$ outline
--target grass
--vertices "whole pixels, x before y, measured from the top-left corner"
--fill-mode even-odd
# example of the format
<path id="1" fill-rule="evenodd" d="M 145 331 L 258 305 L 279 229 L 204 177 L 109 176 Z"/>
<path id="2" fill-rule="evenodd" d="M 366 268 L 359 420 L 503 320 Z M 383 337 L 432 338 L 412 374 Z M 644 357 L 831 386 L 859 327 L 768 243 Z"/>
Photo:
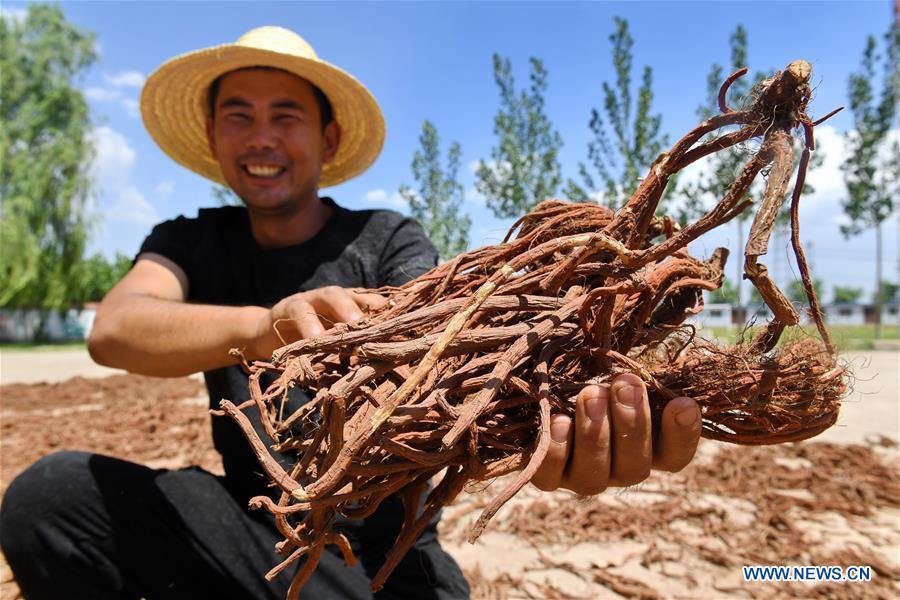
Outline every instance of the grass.
<path id="1" fill-rule="evenodd" d="M 865 325 L 833 325 L 827 327 L 838 350 L 872 350 L 874 346 L 874 325 L 869 324 Z M 715 327 L 705 330 L 720 341 L 731 344 L 735 343 L 742 330 L 736 327 L 728 328 Z M 900 331 L 896 325 L 881 325 L 881 339 L 888 340 L 900 340 Z M 783 336 L 782 341 L 803 336 L 803 332 L 811 337 L 820 338 L 814 324 L 808 324 L 800 331 Z M 744 340 L 750 340 L 761 327 L 754 327 L 748 329 L 744 334 Z"/>
<path id="2" fill-rule="evenodd" d="M 83 340 L 72 340 L 74 341 L 54 342 L 4 342 L 0 343 L 0 351 L 50 351 L 57 350 L 86 349 L 86 342 Z"/>

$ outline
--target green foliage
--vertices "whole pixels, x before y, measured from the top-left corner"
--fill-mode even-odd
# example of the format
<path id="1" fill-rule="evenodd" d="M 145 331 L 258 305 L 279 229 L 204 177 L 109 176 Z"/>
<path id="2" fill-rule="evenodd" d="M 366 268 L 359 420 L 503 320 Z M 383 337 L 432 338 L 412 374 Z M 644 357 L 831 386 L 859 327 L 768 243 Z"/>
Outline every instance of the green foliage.
<path id="1" fill-rule="evenodd" d="M 468 233 L 472 220 L 466 215 L 460 216 L 459 212 L 463 197 L 463 187 L 457 179 L 461 153 L 460 145 L 454 141 L 449 147 L 446 167 L 442 167 L 438 134 L 434 125 L 426 119 L 419 140 L 422 147 L 414 153 L 412 164 L 413 177 L 418 184 L 418 190 L 413 190 L 407 186 L 401 186 L 399 193 L 409 205 L 412 216 L 420 222 L 431 240 L 435 245 L 442 259 L 447 260 L 464 251 L 468 244 Z"/>
<path id="2" fill-rule="evenodd" d="M 851 237 L 874 227 L 876 235 L 876 267 L 875 278 L 877 289 L 881 289 L 881 262 L 882 250 L 881 225 L 892 213 L 900 193 L 900 141 L 889 139 L 900 99 L 900 29 L 898 8 L 895 4 L 894 18 L 885 37 L 886 53 L 883 59 L 884 79 L 879 101 L 876 106 L 873 84 L 876 78 L 876 65 L 882 58 L 876 53 L 877 45 L 874 36 L 868 36 L 860 71 L 850 75 L 848 82 L 848 94 L 854 121 L 854 130 L 847 133 L 850 154 L 842 166 L 848 197 L 841 203 L 849 222 L 840 228 L 845 237 Z M 880 310 L 876 310 L 875 336 L 880 337 Z M 882 294 L 875 293 L 875 306 L 880 308 Z"/>
<path id="3" fill-rule="evenodd" d="M 122 253 L 117 253 L 114 259 L 110 261 L 104 255 L 97 253 L 84 261 L 82 266 L 83 296 L 82 301 L 87 302 L 99 302 L 114 285 L 125 276 L 132 266 L 132 259 Z"/>
<path id="4" fill-rule="evenodd" d="M 737 290 L 733 283 L 727 277 L 723 279 L 722 286 L 709 294 L 709 303 L 722 303 L 736 305 L 737 303 Z"/>
<path id="5" fill-rule="evenodd" d="M 850 75 L 848 83 L 848 94 L 854 121 L 854 131 L 848 132 L 847 137 L 850 148 L 850 155 L 842 166 L 848 195 L 842 204 L 850 223 L 840 227 L 844 236 L 849 237 L 878 226 L 892 213 L 896 200 L 900 194 L 900 146 L 896 140 L 890 144 L 888 136 L 896 113 L 900 86 L 900 26 L 895 21 L 885 38 L 887 49 L 883 67 L 885 72 L 880 99 L 876 105 L 873 84 L 876 78 L 876 64 L 882 58 L 876 53 L 877 45 L 874 36 L 869 36 L 863 55 L 861 70 Z"/>
<path id="6" fill-rule="evenodd" d="M 600 194 L 604 204 L 612 208 L 620 207 L 636 190 L 642 176 L 668 143 L 667 135 L 660 135 L 661 114 L 652 114 L 652 68 L 644 66 L 636 100 L 633 107 L 631 77 L 634 41 L 629 31 L 627 20 L 615 16 L 615 32 L 609 36 L 612 47 L 612 61 L 616 76 L 615 85 L 603 81 L 603 111 L 593 109 L 589 125 L 594 137 L 588 145 L 588 158 L 595 174 L 583 163 L 579 163 L 580 185 L 571 179 L 567 181 L 566 194 L 570 199 L 581 201 Z"/>
<path id="7" fill-rule="evenodd" d="M 498 145 L 491 149 L 491 161 L 480 161 L 477 171 L 476 189 L 485 196 L 487 205 L 498 218 L 520 217 L 542 200 L 553 197 L 557 193 L 561 180 L 558 152 L 563 143 L 560 135 L 553 128 L 544 110 L 544 97 L 547 87 L 547 73 L 541 60 L 531 57 L 530 89 L 516 91 L 510 61 L 495 54 L 493 58 L 494 77 L 500 91 L 501 107 L 495 118 L 494 132 L 498 137 Z"/>
<path id="8" fill-rule="evenodd" d="M 242 206 L 243 204 L 239 197 L 237 195 L 231 188 L 217 184 L 212 187 L 212 193 L 218 202 L 220 206 Z"/>
<path id="9" fill-rule="evenodd" d="M 84 297 L 81 264 L 89 228 L 86 207 L 90 186 L 88 172 L 93 154 L 88 107 L 84 97 L 72 82 L 96 59 L 93 35 L 66 22 L 61 10 L 55 6 L 30 4 L 24 21 L 0 18 L 0 166 L 0 306 L 7 308 L 36 307 L 47 309 L 64 309 Z"/>
<path id="10" fill-rule="evenodd" d="M 749 304 L 757 305 L 765 303 L 761 295 L 755 286 L 750 286 L 750 293 Z"/>
<path id="11" fill-rule="evenodd" d="M 836 303 L 855 303 L 859 300 L 863 293 L 862 288 L 855 288 L 847 286 L 834 286 L 834 297 L 833 301 Z"/>
<path id="12" fill-rule="evenodd" d="M 804 286 L 802 281 L 798 280 L 792 280 L 787 290 L 787 296 L 792 302 L 804 305 L 808 304 L 808 300 Z M 817 296 L 821 300 L 823 296 L 823 283 L 821 279 L 817 278 L 813 278 L 813 286 Z"/>
<path id="13" fill-rule="evenodd" d="M 900 296 L 898 296 L 898 292 L 900 292 L 900 285 L 883 279 L 880 283 L 877 294 L 873 294 L 873 300 L 876 304 L 893 303 L 900 301 Z"/>

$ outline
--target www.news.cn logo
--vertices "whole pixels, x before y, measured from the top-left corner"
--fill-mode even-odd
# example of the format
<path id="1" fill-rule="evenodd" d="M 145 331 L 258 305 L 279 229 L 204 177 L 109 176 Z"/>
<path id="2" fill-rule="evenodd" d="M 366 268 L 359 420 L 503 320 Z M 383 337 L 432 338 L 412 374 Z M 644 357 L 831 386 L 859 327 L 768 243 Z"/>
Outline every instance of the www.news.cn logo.
<path id="1" fill-rule="evenodd" d="M 774 565 L 772 566 L 742 566 L 743 579 L 748 582 L 803 581 L 819 582 L 823 581 L 844 582 L 867 582 L 872 580 L 871 566 L 850 566 L 846 567 L 836 566 L 796 566 Z"/>

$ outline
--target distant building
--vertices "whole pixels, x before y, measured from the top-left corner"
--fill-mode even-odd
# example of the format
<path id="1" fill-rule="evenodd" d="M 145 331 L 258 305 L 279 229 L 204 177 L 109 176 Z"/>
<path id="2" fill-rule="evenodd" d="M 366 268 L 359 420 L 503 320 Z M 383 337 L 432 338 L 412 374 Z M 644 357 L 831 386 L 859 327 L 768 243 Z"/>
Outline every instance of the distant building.
<path id="1" fill-rule="evenodd" d="M 691 322 L 700 327 L 732 327 L 732 316 L 733 308 L 730 304 L 724 303 L 712 303 L 705 304 L 702 312 L 692 317 Z"/>
<path id="2" fill-rule="evenodd" d="M 900 324 L 900 304 L 895 302 L 891 303 L 883 303 L 881 311 L 881 324 L 897 325 Z"/>
<path id="3" fill-rule="evenodd" d="M 763 325 L 774 318 L 774 315 L 770 309 L 766 304 L 754 304 L 746 306 L 746 319 L 748 322 L 753 321 L 759 325 Z"/>
<path id="4" fill-rule="evenodd" d="M 827 325 L 862 325 L 866 324 L 865 306 L 861 304 L 849 303 L 836 303 L 823 306 Z"/>
<path id="5" fill-rule="evenodd" d="M 63 313 L 52 311 L 46 314 L 44 326 L 45 340 L 52 341 L 82 340 L 87 338 L 92 327 L 96 310 L 97 303 L 89 303 L 80 311 L 74 308 L 68 310 Z M 34 340 L 41 324 L 41 311 L 37 309 L 26 309 L 4 310 L 0 309 L 0 342 L 26 342 Z"/>

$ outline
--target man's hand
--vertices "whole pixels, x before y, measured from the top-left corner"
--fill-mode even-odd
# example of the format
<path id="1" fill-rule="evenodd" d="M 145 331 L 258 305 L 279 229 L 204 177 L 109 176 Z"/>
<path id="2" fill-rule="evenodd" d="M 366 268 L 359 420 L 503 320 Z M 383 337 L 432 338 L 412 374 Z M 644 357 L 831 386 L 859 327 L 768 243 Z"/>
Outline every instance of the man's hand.
<path id="1" fill-rule="evenodd" d="M 388 300 L 377 294 L 361 293 L 335 286 L 330 286 L 295 294 L 282 300 L 262 315 L 257 326 L 257 342 L 250 351 L 254 358 L 271 356 L 274 351 L 286 343 L 320 335 L 336 323 L 350 323 L 363 318 L 365 309 L 376 309 L 384 305 Z"/>
<path id="2" fill-rule="evenodd" d="M 683 469 L 693 457 L 700 437 L 701 423 L 699 408 L 693 400 L 682 397 L 671 400 L 664 409 L 659 437 L 654 443 L 651 433 L 650 409 L 645 385 L 636 375 L 626 374 L 615 378 L 610 386 L 587 386 L 580 392 L 576 401 L 576 413 L 574 421 L 566 415 L 554 415 L 551 421 L 551 443 L 546 458 L 531 481 L 539 488 L 546 491 L 562 487 L 584 495 L 598 494 L 610 486 L 627 486 L 637 484 L 648 477 L 652 468 L 674 472 Z"/>

